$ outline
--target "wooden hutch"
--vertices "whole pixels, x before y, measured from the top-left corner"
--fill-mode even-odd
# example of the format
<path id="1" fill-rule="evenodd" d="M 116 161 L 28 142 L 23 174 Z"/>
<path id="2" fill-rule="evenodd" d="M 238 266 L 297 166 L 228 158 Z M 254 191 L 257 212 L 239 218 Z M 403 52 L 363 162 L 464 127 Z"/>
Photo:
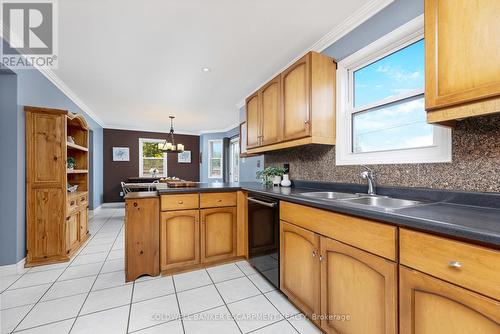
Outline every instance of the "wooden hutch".
<path id="1" fill-rule="evenodd" d="M 27 250 L 26 267 L 68 261 L 74 253 L 88 238 L 88 202 L 89 176 L 88 172 L 89 158 L 88 146 L 89 134 L 88 126 L 83 116 L 63 110 L 33 107 L 24 107 L 26 118 L 26 238 Z M 75 163 L 74 168 L 68 168 L 67 162 L 69 158 L 73 158 Z M 78 185 L 77 191 L 69 192 L 67 187 Z"/>

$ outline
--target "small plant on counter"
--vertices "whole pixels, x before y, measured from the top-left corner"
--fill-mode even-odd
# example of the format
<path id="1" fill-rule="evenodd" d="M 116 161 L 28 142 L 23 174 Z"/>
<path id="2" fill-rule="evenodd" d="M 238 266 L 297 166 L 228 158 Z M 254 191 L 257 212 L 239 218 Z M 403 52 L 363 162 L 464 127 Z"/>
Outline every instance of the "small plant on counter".
<path id="1" fill-rule="evenodd" d="M 257 179 L 267 186 L 271 185 L 272 183 L 272 179 L 276 176 L 282 177 L 285 173 L 286 172 L 285 168 L 279 167 L 268 167 L 263 170 L 256 173 L 257 177 Z"/>

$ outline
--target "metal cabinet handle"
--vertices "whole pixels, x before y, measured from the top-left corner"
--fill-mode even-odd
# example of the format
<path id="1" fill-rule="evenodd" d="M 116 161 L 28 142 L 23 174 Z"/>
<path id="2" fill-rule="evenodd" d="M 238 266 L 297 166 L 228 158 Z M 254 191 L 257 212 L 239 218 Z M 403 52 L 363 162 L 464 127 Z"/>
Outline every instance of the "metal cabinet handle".
<path id="1" fill-rule="evenodd" d="M 184 201 L 180 200 L 179 199 L 178 204 L 183 204 L 183 202 Z"/>
<path id="2" fill-rule="evenodd" d="M 458 269 L 462 267 L 462 264 L 458 261 L 450 261 L 448 264 L 449 267 L 456 268 Z"/>
<path id="3" fill-rule="evenodd" d="M 320 263 L 322 260 L 323 262 L 323 257 L 324 259 L 323 255 L 320 255 L 319 258 Z"/>
<path id="4" fill-rule="evenodd" d="M 312 257 L 316 257 L 317 255 L 317 251 L 315 250 L 313 250 L 312 255 Z"/>
<path id="5" fill-rule="evenodd" d="M 306 120 L 305 122 L 304 120 L 304 124 L 309 124 L 309 120 Z"/>
<path id="6" fill-rule="evenodd" d="M 70 204 L 71 206 L 75 204 L 75 201 L 74 200 L 70 202 Z"/>

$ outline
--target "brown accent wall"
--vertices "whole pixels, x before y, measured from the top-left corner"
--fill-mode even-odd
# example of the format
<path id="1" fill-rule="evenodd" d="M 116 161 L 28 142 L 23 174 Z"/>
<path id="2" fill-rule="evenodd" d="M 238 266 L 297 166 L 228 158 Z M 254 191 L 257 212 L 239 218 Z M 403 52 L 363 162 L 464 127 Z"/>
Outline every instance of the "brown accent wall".
<path id="1" fill-rule="evenodd" d="M 130 177 L 139 176 L 139 138 L 160 139 L 166 139 L 168 134 L 164 133 L 136 131 L 108 129 L 104 129 L 103 134 L 103 168 L 104 166 L 103 181 L 103 199 L 104 203 L 119 202 L 124 200 L 119 196 L 121 189 L 120 182 L 125 181 Z M 191 150 L 191 164 L 181 164 L 177 163 L 177 154 L 170 154 L 167 160 L 168 176 L 175 176 L 186 180 L 195 181 L 199 181 L 199 164 L 200 140 L 199 136 L 189 135 L 175 134 L 175 142 L 184 144 L 186 150 Z M 115 162 L 112 158 L 112 147 L 129 147 L 130 151 L 130 161 L 126 162 Z"/>
<path id="2" fill-rule="evenodd" d="M 377 174 L 377 184 L 384 185 L 410 187 L 419 187 L 465 191 L 488 192 L 500 192 L 500 115 L 481 117 L 467 119 L 457 123 L 452 135 L 452 163 L 395 164 L 377 165 L 370 166 Z M 265 154 L 265 166 L 281 166 L 285 163 L 290 163 L 290 175 L 292 179 L 300 180 L 338 182 L 345 183 L 359 183 L 363 184 L 367 182 L 359 177 L 364 168 L 360 166 L 335 166 L 335 146 L 310 145 Z"/>

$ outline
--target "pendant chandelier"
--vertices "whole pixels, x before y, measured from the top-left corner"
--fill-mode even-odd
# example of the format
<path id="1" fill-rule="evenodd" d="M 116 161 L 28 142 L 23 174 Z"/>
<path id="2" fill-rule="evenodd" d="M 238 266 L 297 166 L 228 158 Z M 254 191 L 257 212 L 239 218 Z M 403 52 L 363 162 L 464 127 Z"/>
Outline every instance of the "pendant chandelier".
<path id="1" fill-rule="evenodd" d="M 166 139 L 161 150 L 162 152 L 167 153 L 180 153 L 184 151 L 184 145 L 182 144 L 177 144 L 175 143 L 174 134 L 173 122 L 174 116 L 169 116 L 171 124 L 169 135 L 169 139 Z"/>

